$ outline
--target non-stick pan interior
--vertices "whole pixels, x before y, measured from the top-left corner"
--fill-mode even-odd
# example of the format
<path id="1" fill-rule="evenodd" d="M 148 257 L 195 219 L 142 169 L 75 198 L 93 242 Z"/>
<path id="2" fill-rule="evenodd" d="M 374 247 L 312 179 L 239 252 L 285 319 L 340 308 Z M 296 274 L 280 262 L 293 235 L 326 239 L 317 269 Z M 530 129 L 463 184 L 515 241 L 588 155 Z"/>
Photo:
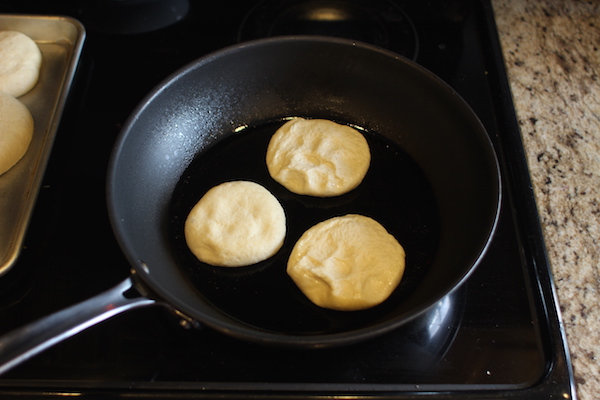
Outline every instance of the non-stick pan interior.
<path id="1" fill-rule="evenodd" d="M 291 37 L 257 41 L 221 51 L 183 68 L 163 83 L 141 103 L 124 128 L 112 157 L 108 186 L 108 201 L 115 233 L 137 273 L 156 293 L 181 311 L 227 333 L 247 339 L 269 342 L 315 345 L 341 343 L 388 330 L 419 315 L 465 279 L 483 252 L 495 225 L 499 204 L 499 175 L 493 149 L 479 121 L 459 97 L 436 77 L 407 60 L 370 46 L 339 39 L 311 37 Z M 309 226 L 321 220 L 350 212 L 369 215 L 380 221 L 407 249 L 407 269 L 400 287 L 384 305 L 361 312 L 332 312 L 312 306 L 285 275 L 285 263 L 296 238 Z M 198 263 L 187 251 L 182 235 L 182 224 L 190 208 L 211 186 L 233 179 L 255 180 L 271 190 L 283 204 L 289 221 L 285 246 L 275 257 L 257 265 L 225 270 Z M 354 191 L 337 198 L 319 199 L 291 194 L 270 179 L 263 161 L 268 139 L 283 119 L 296 116 L 326 118 L 361 128 L 370 144 L 374 159 L 364 182 Z"/>

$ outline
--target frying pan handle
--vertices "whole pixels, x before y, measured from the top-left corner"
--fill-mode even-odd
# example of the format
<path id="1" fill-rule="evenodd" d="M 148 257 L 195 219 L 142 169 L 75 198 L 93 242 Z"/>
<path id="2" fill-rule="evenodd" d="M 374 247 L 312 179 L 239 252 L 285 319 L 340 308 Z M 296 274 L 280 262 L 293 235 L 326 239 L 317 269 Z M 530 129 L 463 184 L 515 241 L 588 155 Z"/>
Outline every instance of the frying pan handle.
<path id="1" fill-rule="evenodd" d="M 128 292 L 134 287 L 132 277 L 129 277 L 118 285 L 109 290 L 82 302 L 50 315 L 8 333 L 0 338 L 0 374 L 4 373 L 10 369 L 67 338 L 71 337 L 84 330 L 114 316 L 126 311 L 145 306 L 157 304 L 156 300 L 138 296 L 129 296 Z"/>

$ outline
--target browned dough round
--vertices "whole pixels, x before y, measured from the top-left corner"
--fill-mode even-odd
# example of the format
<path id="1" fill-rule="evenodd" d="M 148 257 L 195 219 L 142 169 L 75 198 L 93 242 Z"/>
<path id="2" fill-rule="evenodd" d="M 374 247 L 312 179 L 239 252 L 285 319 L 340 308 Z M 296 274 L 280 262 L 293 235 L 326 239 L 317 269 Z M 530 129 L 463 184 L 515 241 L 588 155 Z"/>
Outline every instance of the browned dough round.
<path id="1" fill-rule="evenodd" d="M 257 183 L 246 181 L 233 181 L 220 184 L 210 189 L 193 208 L 186 219 L 184 230 L 186 241 L 193 254 L 201 261 L 215 266 L 236 267 L 254 264 L 272 257 L 282 247 L 286 233 L 286 219 L 284 211 L 278 200 L 265 188 Z"/>
<path id="2" fill-rule="evenodd" d="M 341 195 L 354 189 L 361 183 L 369 168 L 371 156 L 368 143 L 363 135 L 358 131 L 350 126 L 338 124 L 332 121 L 321 119 L 310 119 L 296 118 L 287 122 L 278 129 L 271 139 L 267 148 L 266 161 L 269 173 L 275 180 L 294 193 L 322 197 L 328 197 Z"/>
<path id="3" fill-rule="evenodd" d="M 303 293 L 314 303 L 320 307 L 344 311 L 362 310 L 379 304 L 386 300 L 399 284 L 405 270 L 405 253 L 403 248 L 398 242 L 383 226 L 373 219 L 362 215 L 350 214 L 332 218 L 314 225 L 303 234 L 295 245 L 288 260 L 287 272 Z"/>

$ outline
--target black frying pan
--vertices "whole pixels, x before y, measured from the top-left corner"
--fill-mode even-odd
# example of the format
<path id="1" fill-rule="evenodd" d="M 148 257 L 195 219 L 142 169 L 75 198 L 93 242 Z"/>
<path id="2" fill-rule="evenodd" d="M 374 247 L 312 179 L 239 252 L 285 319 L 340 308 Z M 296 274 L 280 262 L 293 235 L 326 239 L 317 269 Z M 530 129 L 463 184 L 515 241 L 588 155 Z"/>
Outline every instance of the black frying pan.
<path id="1" fill-rule="evenodd" d="M 115 234 L 132 267 L 133 277 L 97 298 L 76 306 L 87 314 L 73 320 L 74 309 L 1 339 L 0 372 L 70 335 L 105 318 L 128 309 L 153 304 L 164 304 L 192 321 L 197 321 L 234 337 L 261 343 L 312 348 L 347 344 L 387 332 L 421 315 L 466 279 L 484 253 L 496 225 L 500 201 L 500 177 L 494 150 L 482 124 L 462 99 L 449 86 L 423 68 L 395 54 L 367 45 L 340 39 L 313 37 L 288 37 L 249 42 L 211 54 L 179 70 L 147 96 L 131 116 L 118 139 L 110 163 L 107 186 L 109 211 Z M 292 246 L 305 229 L 322 220 L 349 212 L 372 216 L 388 229 L 407 250 L 407 268 L 400 286 L 384 304 L 358 313 L 322 310 L 305 299 L 285 273 L 285 265 Z M 284 246 L 273 258 L 252 266 L 231 269 L 206 266 L 194 258 L 185 245 L 182 225 L 191 207 L 211 186 L 239 178 L 261 183 L 279 198 L 287 214 L 288 232 Z M 372 150 L 372 165 L 363 183 L 355 190 L 340 197 L 323 199 L 294 195 L 275 183 L 267 174 L 264 157 L 269 137 L 287 117 L 326 118 L 357 127 L 365 134 Z M 142 296 L 128 294 L 132 284 Z"/>

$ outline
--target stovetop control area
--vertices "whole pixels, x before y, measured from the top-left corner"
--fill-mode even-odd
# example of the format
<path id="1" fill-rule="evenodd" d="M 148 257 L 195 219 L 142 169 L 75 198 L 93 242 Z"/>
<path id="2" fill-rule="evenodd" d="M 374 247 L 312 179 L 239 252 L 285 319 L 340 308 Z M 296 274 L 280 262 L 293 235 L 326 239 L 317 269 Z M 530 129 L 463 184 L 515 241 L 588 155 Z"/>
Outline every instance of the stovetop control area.
<path id="1" fill-rule="evenodd" d="M 129 266 L 112 233 L 107 213 L 105 187 L 108 161 L 117 135 L 131 112 L 147 93 L 180 67 L 214 51 L 249 40 L 280 35 L 313 34 L 348 38 L 386 48 L 427 68 L 453 87 L 475 111 L 488 131 L 500 161 L 503 183 L 502 208 L 497 230 L 484 259 L 467 282 L 419 318 L 381 337 L 333 349 L 305 350 L 267 347 L 234 339 L 203 327 L 186 329 L 178 316 L 160 307 L 130 311 L 74 336 L 0 376 L 0 394 L 16 398 L 38 398 L 63 393 L 142 398 L 274 397 L 356 395 L 391 398 L 495 398 L 528 399 L 572 396 L 572 378 L 538 221 L 489 1 L 285 0 L 203 2 L 191 0 L 102 0 L 53 2 L 0 0 L 0 14 L 64 15 L 78 19 L 86 29 L 85 44 L 19 261 L 0 281 L 0 334 L 104 291 L 129 276 Z"/>

